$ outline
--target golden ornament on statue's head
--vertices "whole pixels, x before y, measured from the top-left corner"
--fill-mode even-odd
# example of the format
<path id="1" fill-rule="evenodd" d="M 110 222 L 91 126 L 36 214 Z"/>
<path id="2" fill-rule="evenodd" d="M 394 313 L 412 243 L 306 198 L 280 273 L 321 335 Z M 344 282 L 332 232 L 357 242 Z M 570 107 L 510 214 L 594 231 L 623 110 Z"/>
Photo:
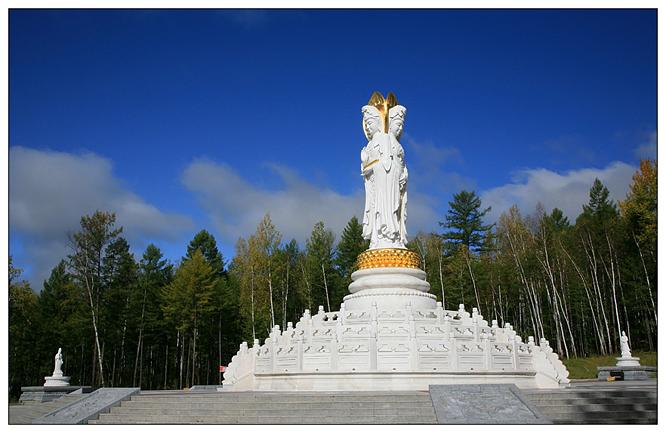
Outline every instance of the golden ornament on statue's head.
<path id="1" fill-rule="evenodd" d="M 386 98 L 379 92 L 375 91 L 371 96 L 369 100 L 367 105 L 374 107 L 378 110 L 381 116 L 383 127 L 384 132 L 388 133 L 389 122 L 388 120 L 389 110 L 394 107 L 398 105 L 398 100 L 394 93 L 389 92 Z"/>

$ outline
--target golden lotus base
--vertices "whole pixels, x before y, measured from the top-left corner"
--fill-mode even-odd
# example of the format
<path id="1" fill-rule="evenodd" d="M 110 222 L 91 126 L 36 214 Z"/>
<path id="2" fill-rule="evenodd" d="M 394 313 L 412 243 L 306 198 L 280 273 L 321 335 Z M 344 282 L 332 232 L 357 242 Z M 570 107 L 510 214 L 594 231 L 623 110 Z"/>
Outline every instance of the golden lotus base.
<path id="1" fill-rule="evenodd" d="M 379 268 L 394 267 L 413 268 L 420 269 L 420 257 L 418 253 L 406 249 L 398 248 L 385 248 L 383 249 L 373 249 L 365 251 L 358 256 L 356 264 L 358 270 L 364 269 Z"/>

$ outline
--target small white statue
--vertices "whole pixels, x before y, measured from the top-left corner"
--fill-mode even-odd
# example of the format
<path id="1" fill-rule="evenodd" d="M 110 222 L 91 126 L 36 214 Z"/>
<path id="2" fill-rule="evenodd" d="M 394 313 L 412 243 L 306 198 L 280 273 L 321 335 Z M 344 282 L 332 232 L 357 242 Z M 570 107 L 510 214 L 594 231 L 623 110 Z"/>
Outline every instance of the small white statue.
<path id="1" fill-rule="evenodd" d="M 617 360 L 616 366 L 623 367 L 633 367 L 640 366 L 640 358 L 632 356 L 629 345 L 627 336 L 623 330 L 620 337 L 620 343 L 621 357 L 615 359 Z"/>
<path id="2" fill-rule="evenodd" d="M 621 334 L 620 341 L 621 357 L 624 358 L 630 358 L 632 357 L 628 341 L 628 337 L 626 335 L 624 331 L 622 331 Z"/>
<path id="3" fill-rule="evenodd" d="M 60 347 L 54 358 L 55 364 L 54 370 L 51 376 L 45 377 L 44 387 L 63 386 L 69 386 L 70 376 L 64 376 L 62 369 L 63 361 L 62 354 L 62 350 Z"/>
<path id="4" fill-rule="evenodd" d="M 55 366 L 54 370 L 52 374 L 52 377 L 62 377 L 63 375 L 62 366 L 63 362 L 62 357 L 62 349 L 60 348 L 59 347 L 58 351 L 55 356 Z"/>

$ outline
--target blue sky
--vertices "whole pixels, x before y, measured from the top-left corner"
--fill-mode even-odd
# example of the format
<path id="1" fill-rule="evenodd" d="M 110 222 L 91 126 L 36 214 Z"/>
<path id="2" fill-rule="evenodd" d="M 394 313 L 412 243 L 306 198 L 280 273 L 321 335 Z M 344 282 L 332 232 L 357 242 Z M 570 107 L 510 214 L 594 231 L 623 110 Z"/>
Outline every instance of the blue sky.
<path id="1" fill-rule="evenodd" d="M 409 232 L 437 230 L 454 192 L 473 188 L 493 210 L 492 219 L 515 202 L 527 213 L 540 201 L 549 209 L 557 205 L 575 219 L 594 177 L 601 177 L 617 200 L 623 198 L 640 157 L 656 158 L 656 12 L 648 10 L 523 10 L 327 11 L 283 10 L 264 11 L 166 10 L 14 10 L 10 12 L 9 46 L 10 98 L 10 253 L 37 290 L 47 273 L 67 252 L 67 233 L 77 229 L 79 216 L 99 208 L 116 212 L 138 257 L 149 242 L 155 243 L 174 261 L 184 254 L 188 240 L 203 227 L 214 233 L 226 259 L 232 257 L 235 240 L 252 232 L 264 212 L 270 212 L 279 230 L 303 244 L 315 221 L 322 220 L 337 233 L 352 215 L 362 213 L 362 184 L 358 172 L 360 150 L 365 143 L 359 111 L 374 90 L 393 91 L 408 111 L 403 144 L 410 173 Z"/>

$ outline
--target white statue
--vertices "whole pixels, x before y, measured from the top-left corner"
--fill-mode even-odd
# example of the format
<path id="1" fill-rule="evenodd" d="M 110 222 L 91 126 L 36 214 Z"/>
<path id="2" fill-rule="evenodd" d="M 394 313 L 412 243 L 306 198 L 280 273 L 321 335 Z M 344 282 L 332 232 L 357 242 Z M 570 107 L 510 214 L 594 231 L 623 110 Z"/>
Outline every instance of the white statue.
<path id="1" fill-rule="evenodd" d="M 621 357 L 624 358 L 630 358 L 632 357 L 630 349 L 628 342 L 628 338 L 623 330 L 621 333 L 620 341 Z"/>
<path id="2" fill-rule="evenodd" d="M 55 356 L 55 366 L 54 370 L 52 374 L 53 377 L 61 377 L 63 376 L 62 365 L 63 364 L 62 357 L 62 350 L 63 349 L 59 348 L 57 353 Z"/>
<path id="3" fill-rule="evenodd" d="M 361 172 L 365 182 L 366 199 L 363 220 L 363 237 L 370 240 L 370 249 L 383 248 L 404 248 L 407 241 L 406 226 L 406 191 L 408 174 L 404 161 L 404 151 L 399 141 L 403 130 L 406 108 L 400 105 L 391 93 L 386 101 L 382 96 L 375 92 L 367 105 L 362 108 L 364 133 L 369 142 L 361 151 Z"/>
<path id="4" fill-rule="evenodd" d="M 52 376 L 45 377 L 45 387 L 62 386 L 69 386 L 70 376 L 63 376 L 62 365 L 63 365 L 62 350 L 60 347 L 54 358 L 55 362 L 54 372 L 53 370 Z"/>

